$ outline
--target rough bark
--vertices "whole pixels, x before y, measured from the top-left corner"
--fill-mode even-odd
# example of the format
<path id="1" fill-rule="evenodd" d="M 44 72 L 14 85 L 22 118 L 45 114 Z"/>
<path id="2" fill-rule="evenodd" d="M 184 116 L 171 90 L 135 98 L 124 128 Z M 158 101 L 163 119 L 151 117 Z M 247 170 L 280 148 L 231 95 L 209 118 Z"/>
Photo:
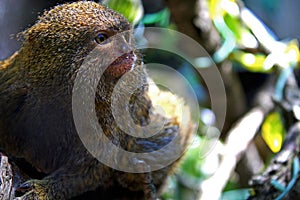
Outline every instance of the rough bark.
<path id="1" fill-rule="evenodd" d="M 15 192 L 18 186 L 25 181 L 28 180 L 28 176 L 21 172 L 17 166 L 10 160 L 8 156 L 1 152 L 0 153 L 0 200 L 7 200 L 11 199 L 15 200 L 19 199 L 15 196 Z"/>
<path id="2" fill-rule="evenodd" d="M 272 160 L 266 170 L 260 175 L 254 176 L 251 181 L 251 184 L 255 192 L 253 196 L 248 199 L 250 200 L 260 200 L 283 199 L 288 200 L 299 199 L 300 193 L 299 168 L 297 170 L 297 165 L 299 166 L 299 159 L 300 137 L 300 122 L 296 122 L 290 129 L 282 149 Z M 281 185 L 285 190 L 279 189 L 277 185 Z M 290 189 L 286 189 L 290 187 L 288 185 L 292 186 Z M 280 194 L 283 197 L 279 198 Z"/>

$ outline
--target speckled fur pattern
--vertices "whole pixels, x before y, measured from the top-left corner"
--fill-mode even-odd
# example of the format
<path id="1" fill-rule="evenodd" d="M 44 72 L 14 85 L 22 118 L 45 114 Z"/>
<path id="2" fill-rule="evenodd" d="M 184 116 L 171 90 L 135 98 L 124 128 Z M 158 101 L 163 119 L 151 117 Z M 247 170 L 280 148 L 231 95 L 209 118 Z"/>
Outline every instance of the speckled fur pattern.
<path id="1" fill-rule="evenodd" d="M 77 71 L 88 54 L 97 46 L 103 51 L 108 53 L 115 47 L 108 43 L 102 46 L 96 43 L 94 39 L 99 32 L 104 32 L 111 36 L 121 32 L 130 30 L 131 26 L 123 16 L 95 2 L 81 1 L 75 3 L 59 5 L 46 12 L 38 19 L 34 25 L 20 34 L 23 39 L 23 45 L 15 54 L 0 63 L 0 147 L 14 157 L 23 158 L 39 171 L 48 175 L 41 180 L 31 180 L 26 184 L 31 190 L 22 199 L 67 199 L 98 188 L 104 191 L 105 196 L 112 196 L 116 199 L 156 199 L 156 191 L 160 190 L 168 174 L 173 171 L 175 164 L 155 172 L 143 174 L 133 174 L 117 171 L 102 164 L 89 153 L 81 142 L 77 134 L 72 115 L 72 90 Z M 110 96 L 117 79 L 105 73 L 100 81 L 96 96 L 95 105 L 97 116 L 105 134 L 118 146 L 130 151 L 139 152 L 149 152 L 161 148 L 180 131 L 182 139 L 181 145 L 187 146 L 192 133 L 193 125 L 182 131 L 176 115 L 168 118 L 168 122 L 161 132 L 147 141 L 127 135 L 119 129 L 113 118 L 110 105 Z M 148 122 L 150 116 L 153 112 L 152 102 L 154 97 L 159 99 L 159 95 L 150 97 L 148 93 L 147 80 L 147 74 L 143 65 L 137 65 L 133 71 L 134 76 L 133 81 L 145 82 L 145 86 L 141 88 L 132 97 L 130 101 L 130 111 L 135 122 L 142 125 Z M 142 59 L 137 59 L 135 64 L 140 64 Z M 176 102 L 168 102 L 172 105 L 176 106 Z"/>

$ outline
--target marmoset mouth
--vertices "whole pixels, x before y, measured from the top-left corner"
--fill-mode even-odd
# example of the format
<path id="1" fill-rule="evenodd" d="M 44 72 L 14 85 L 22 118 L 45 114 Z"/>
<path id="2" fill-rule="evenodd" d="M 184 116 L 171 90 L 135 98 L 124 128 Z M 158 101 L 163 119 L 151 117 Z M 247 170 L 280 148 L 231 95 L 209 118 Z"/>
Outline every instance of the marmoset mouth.
<path id="1" fill-rule="evenodd" d="M 117 77 L 121 76 L 127 72 L 131 71 L 134 67 L 134 66 L 136 59 L 136 55 L 135 55 L 132 50 L 131 52 L 123 54 L 123 55 L 119 57 L 112 63 L 109 66 L 106 70 L 105 72 L 110 74 L 111 75 L 115 77 Z"/>

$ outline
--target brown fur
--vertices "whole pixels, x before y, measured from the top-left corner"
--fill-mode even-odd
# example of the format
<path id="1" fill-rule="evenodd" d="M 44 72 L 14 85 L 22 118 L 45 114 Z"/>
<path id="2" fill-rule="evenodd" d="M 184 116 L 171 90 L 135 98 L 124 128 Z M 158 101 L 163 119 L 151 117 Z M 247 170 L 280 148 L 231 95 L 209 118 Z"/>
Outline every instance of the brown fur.
<path id="1" fill-rule="evenodd" d="M 152 173 L 138 174 L 133 174 L 117 171 L 106 166 L 93 157 L 82 144 L 78 136 L 74 125 L 72 113 L 72 90 L 77 71 L 85 58 L 98 44 L 93 40 L 99 32 L 104 31 L 111 35 L 131 29 L 130 25 L 124 17 L 103 6 L 93 2 L 83 1 L 70 4 L 60 5 L 51 10 L 44 13 L 32 27 L 22 33 L 24 40 L 21 49 L 9 58 L 0 62 L 0 146 L 12 156 L 23 158 L 38 170 L 49 175 L 41 180 L 34 180 L 29 183 L 33 193 L 26 193 L 28 198 L 49 199 L 66 199 L 97 188 L 101 189 L 107 197 L 119 199 L 126 197 L 140 199 L 156 197 L 151 192 L 154 186 L 159 190 L 170 172 L 171 166 Z M 119 129 L 113 118 L 110 106 L 110 95 L 117 80 L 109 74 L 104 74 L 100 81 L 95 101 L 97 116 L 105 134 L 118 146 L 130 151 L 139 152 L 150 152 L 158 149 L 165 145 L 180 130 L 182 141 L 181 145 L 186 146 L 192 131 L 192 126 L 182 131 L 175 112 L 170 111 L 170 116 L 159 116 L 168 120 L 162 132 L 148 140 L 129 136 Z M 135 122 L 141 126 L 149 121 L 149 116 L 153 114 L 152 101 L 156 98 L 160 98 L 159 94 L 149 95 L 147 84 L 147 74 L 143 65 L 137 65 L 133 71 L 134 77 L 131 81 L 141 81 L 146 84 L 131 98 L 130 108 L 132 116 Z M 102 51 L 111 52 L 112 44 L 107 44 L 100 47 Z M 177 102 L 168 102 L 167 98 L 163 103 L 171 105 L 176 108 Z"/>

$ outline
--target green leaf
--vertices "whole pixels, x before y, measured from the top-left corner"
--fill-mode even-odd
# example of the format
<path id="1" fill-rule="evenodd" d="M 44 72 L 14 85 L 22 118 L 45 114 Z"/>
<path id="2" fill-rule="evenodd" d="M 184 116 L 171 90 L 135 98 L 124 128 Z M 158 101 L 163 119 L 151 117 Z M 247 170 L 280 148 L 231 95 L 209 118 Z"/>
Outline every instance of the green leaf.
<path id="1" fill-rule="evenodd" d="M 134 25 L 138 23 L 141 19 L 143 15 L 144 12 L 141 0 L 104 0 L 104 2 L 102 2 L 110 8 L 124 15 L 128 20 L 128 21 Z"/>
<path id="2" fill-rule="evenodd" d="M 225 192 L 224 192 L 219 200 L 244 200 L 249 198 L 250 196 L 250 190 L 248 189 L 241 189 L 237 190 L 233 190 Z"/>
<path id="3" fill-rule="evenodd" d="M 279 152 L 282 146 L 283 141 L 283 137 L 284 139 L 286 133 L 282 120 L 280 113 L 276 111 L 272 112 L 266 117 L 264 122 L 262 126 L 262 136 L 264 140 L 270 149 L 275 153 Z"/>
<path id="4" fill-rule="evenodd" d="M 142 19 L 142 23 L 145 24 L 156 24 L 160 26 L 161 27 L 168 27 L 170 24 L 170 11 L 166 8 L 162 10 L 155 13 L 147 14 L 146 13 Z"/>
<path id="5" fill-rule="evenodd" d="M 189 175 L 195 177 L 202 177 L 203 175 L 200 167 L 202 163 L 204 160 L 199 159 L 199 155 L 201 150 L 201 138 L 198 136 L 196 136 L 193 142 L 193 144 L 188 150 L 185 155 L 184 160 L 181 166 L 181 170 L 187 175 Z"/>
<path id="6" fill-rule="evenodd" d="M 233 33 L 236 39 L 237 44 L 247 48 L 257 48 L 258 46 L 257 40 L 255 38 L 248 28 L 247 29 L 243 23 L 242 23 L 240 18 L 238 16 L 234 16 L 227 14 L 223 16 L 226 23 L 229 28 Z"/>
<path id="7" fill-rule="evenodd" d="M 235 61 L 241 63 L 242 65 L 241 67 L 245 68 L 247 70 L 254 72 L 258 72 L 267 73 L 271 71 L 270 69 L 266 69 L 264 68 L 264 64 L 266 57 L 264 54 L 257 54 L 247 53 L 239 50 L 235 50 L 231 55 L 230 58 Z"/>

